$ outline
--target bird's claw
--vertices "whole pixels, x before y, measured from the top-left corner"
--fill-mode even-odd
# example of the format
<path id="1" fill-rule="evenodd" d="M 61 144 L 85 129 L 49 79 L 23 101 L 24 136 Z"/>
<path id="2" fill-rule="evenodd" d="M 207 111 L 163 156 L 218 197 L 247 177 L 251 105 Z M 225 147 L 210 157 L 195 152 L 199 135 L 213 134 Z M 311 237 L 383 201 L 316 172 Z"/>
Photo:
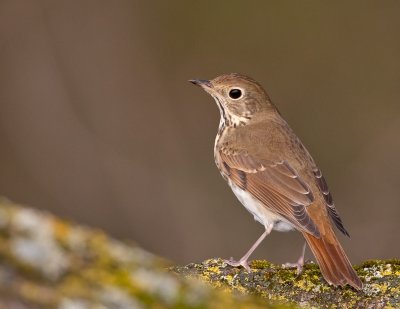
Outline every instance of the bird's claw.
<path id="1" fill-rule="evenodd" d="M 249 272 L 251 272 L 251 269 L 247 261 L 248 260 L 239 260 L 237 261 L 232 258 L 231 258 L 227 260 L 224 260 L 225 263 L 233 267 L 237 267 L 241 266 L 247 270 Z"/>
<path id="2" fill-rule="evenodd" d="M 300 275 L 303 271 L 304 265 L 308 263 L 309 261 L 310 260 L 303 261 L 305 260 L 299 259 L 300 260 L 294 263 L 288 263 L 282 264 L 282 267 L 285 268 L 296 268 L 297 270 L 297 275 Z"/>

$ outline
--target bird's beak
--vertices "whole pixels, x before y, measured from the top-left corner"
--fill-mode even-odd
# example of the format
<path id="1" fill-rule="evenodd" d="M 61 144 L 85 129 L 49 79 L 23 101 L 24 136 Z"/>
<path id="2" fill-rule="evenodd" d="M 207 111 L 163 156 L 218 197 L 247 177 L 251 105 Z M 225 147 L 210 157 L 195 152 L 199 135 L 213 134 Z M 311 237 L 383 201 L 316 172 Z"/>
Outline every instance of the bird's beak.
<path id="1" fill-rule="evenodd" d="M 212 88 L 212 86 L 209 80 L 191 79 L 193 80 L 189 80 L 189 82 L 190 82 L 203 88 L 203 89 Z"/>

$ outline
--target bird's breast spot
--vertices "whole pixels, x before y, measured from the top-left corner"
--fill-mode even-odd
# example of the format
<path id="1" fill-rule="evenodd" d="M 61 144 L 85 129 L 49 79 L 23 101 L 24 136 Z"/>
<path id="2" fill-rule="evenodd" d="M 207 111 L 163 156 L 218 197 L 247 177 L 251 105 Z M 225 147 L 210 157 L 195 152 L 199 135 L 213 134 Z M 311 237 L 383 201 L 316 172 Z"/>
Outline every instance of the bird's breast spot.
<path id="1" fill-rule="evenodd" d="M 268 229 L 272 224 L 274 230 L 283 231 L 289 231 L 295 228 L 281 216 L 270 211 L 259 201 L 253 197 L 250 193 L 242 189 L 230 181 L 229 182 L 230 186 L 235 195 L 238 199 L 243 205 L 254 217 L 254 219 L 263 225 Z"/>

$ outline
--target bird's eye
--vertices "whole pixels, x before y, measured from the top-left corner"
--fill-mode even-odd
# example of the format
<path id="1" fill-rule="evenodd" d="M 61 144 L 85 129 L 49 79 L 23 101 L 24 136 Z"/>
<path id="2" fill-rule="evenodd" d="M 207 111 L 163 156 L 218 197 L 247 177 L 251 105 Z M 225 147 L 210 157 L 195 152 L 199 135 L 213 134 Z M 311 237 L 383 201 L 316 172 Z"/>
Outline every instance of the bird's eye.
<path id="1" fill-rule="evenodd" d="M 241 90 L 237 88 L 234 88 L 229 91 L 229 97 L 233 99 L 238 99 L 242 96 L 242 92 Z"/>

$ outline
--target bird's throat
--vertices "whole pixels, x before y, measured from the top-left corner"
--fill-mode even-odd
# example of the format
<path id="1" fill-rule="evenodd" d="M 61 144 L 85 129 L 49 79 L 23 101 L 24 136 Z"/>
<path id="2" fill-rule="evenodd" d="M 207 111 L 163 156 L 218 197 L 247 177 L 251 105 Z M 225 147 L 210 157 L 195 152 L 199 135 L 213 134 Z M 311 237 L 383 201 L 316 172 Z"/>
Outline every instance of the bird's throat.
<path id="1" fill-rule="evenodd" d="M 220 121 L 220 129 L 222 124 L 227 127 L 231 127 L 235 128 L 239 126 L 243 126 L 247 124 L 247 122 L 252 118 L 248 116 L 242 116 L 236 115 L 232 113 L 226 108 L 224 106 L 221 101 L 217 96 L 213 96 L 216 102 L 219 109 L 221 118 Z"/>

